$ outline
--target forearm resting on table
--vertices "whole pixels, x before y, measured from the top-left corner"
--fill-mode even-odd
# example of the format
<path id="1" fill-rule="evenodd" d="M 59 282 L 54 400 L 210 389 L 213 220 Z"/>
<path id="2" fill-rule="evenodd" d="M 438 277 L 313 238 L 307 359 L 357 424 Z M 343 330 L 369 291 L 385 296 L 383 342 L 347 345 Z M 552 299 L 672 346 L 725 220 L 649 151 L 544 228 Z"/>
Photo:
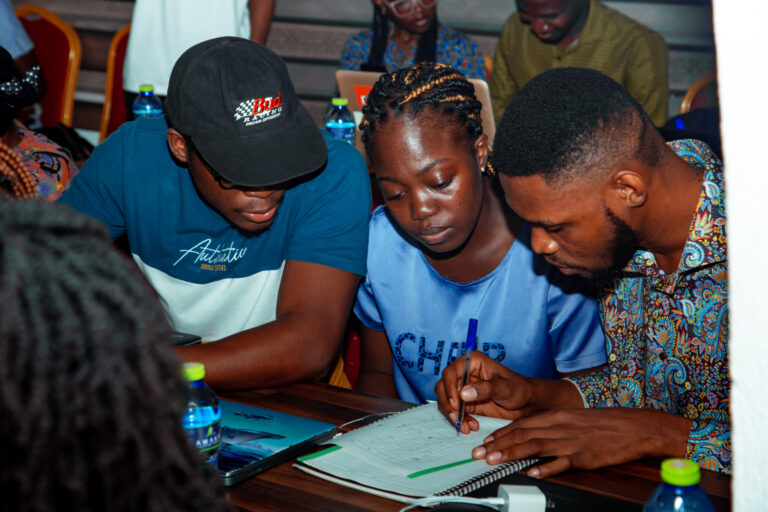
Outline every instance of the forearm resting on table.
<path id="1" fill-rule="evenodd" d="M 671 457 L 680 458 L 685 457 L 692 420 L 670 413 L 653 409 L 628 409 L 618 408 L 634 413 L 627 419 L 628 427 L 626 431 L 628 439 L 635 439 L 637 443 L 637 455 L 628 460 L 646 457 Z M 606 408 L 607 412 L 613 408 Z"/>
<path id="2" fill-rule="evenodd" d="M 658 410 L 615 407 L 598 408 L 563 409 L 538 412 L 522 418 L 496 431 L 480 446 L 473 450 L 473 457 L 495 464 L 531 457 L 552 457 L 552 459 L 526 472 L 529 477 L 545 478 L 570 469 L 594 469 L 649 457 L 684 457 L 691 420 Z"/>
<path id="3" fill-rule="evenodd" d="M 205 366 L 206 372 L 205 380 L 213 388 L 219 390 L 244 389 L 284 385 L 295 382 L 313 380 L 323 377 L 327 372 L 338 350 L 342 332 L 315 331 L 310 333 L 305 323 L 289 314 L 277 320 L 233 335 L 215 342 L 176 348 L 176 353 L 182 360 L 202 362 Z"/>

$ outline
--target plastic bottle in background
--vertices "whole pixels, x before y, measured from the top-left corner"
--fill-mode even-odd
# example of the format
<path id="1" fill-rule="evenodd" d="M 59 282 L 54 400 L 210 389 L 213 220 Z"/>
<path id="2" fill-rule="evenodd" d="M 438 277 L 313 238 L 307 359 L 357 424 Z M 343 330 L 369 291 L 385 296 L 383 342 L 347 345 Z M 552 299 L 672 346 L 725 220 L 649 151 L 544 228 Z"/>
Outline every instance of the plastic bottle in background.
<path id="1" fill-rule="evenodd" d="M 154 89 L 153 85 L 145 84 L 140 86 L 140 93 L 133 102 L 132 107 L 133 113 L 137 119 L 140 117 L 147 117 L 151 118 L 155 117 L 159 117 L 163 115 L 163 107 L 160 99 L 154 96 Z"/>
<path id="2" fill-rule="evenodd" d="M 714 512 L 714 507 L 705 493 L 698 485 L 701 477 L 699 466 L 690 460 L 673 458 L 664 460 L 661 465 L 661 476 L 663 483 L 654 490 L 643 508 L 643 512 Z"/>
<path id="3" fill-rule="evenodd" d="M 216 468 L 221 439 L 220 421 L 221 417 L 221 411 L 217 397 L 210 387 L 204 383 L 205 370 L 203 364 L 194 362 L 183 363 L 183 373 L 189 383 L 190 392 L 187 407 L 182 420 L 182 424 L 191 442 L 203 455 L 206 462 Z"/>
<path id="4" fill-rule="evenodd" d="M 345 98 L 332 98 L 332 109 L 327 112 L 324 119 L 326 128 L 331 134 L 333 138 L 347 142 L 354 145 L 355 139 L 355 124 L 353 116 L 347 107 L 349 101 Z"/>

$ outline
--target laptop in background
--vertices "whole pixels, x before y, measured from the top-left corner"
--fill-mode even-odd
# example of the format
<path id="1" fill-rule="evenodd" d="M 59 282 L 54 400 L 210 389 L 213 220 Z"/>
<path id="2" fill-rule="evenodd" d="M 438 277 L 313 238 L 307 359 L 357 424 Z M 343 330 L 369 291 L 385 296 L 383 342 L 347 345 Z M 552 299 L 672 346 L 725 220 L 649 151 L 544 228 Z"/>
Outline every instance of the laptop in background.
<path id="1" fill-rule="evenodd" d="M 347 98 L 349 102 L 348 107 L 353 114 L 357 126 L 362 118 L 362 110 L 367 96 L 382 73 L 369 71 L 345 70 L 336 70 L 336 78 L 339 96 Z M 474 79 L 468 81 L 474 85 L 475 95 L 482 105 L 481 112 L 483 131 L 488 137 L 491 146 L 495 133 L 495 124 L 488 85 L 484 80 Z M 358 144 L 359 138 L 359 130 L 356 130 L 356 146 L 363 147 Z"/>

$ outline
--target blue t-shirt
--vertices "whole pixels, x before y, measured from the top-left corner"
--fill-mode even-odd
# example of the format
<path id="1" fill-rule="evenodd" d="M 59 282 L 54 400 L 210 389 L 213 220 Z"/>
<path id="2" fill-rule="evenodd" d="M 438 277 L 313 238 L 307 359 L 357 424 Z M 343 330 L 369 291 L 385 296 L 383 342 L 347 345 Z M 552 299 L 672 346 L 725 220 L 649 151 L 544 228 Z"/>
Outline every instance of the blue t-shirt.
<path id="1" fill-rule="evenodd" d="M 474 282 L 460 283 L 444 278 L 429 264 L 418 245 L 399 229 L 382 206 L 374 212 L 370 222 L 366 280 L 358 291 L 355 313 L 368 328 L 385 332 L 392 348 L 394 377 L 399 396 L 406 401 L 419 402 L 436 399 L 434 387 L 447 366 L 464 353 L 469 317 L 478 319 L 477 348 L 514 371 L 530 377 L 556 378 L 558 374 L 596 367 L 606 363 L 606 349 L 595 300 L 578 293 L 579 280 L 565 277 L 530 249 L 530 226 L 525 223 L 502 262 L 491 273 Z"/>
<path id="2" fill-rule="evenodd" d="M 364 275 L 370 202 L 370 184 L 364 160 L 353 146 L 327 138 L 328 164 L 318 175 L 287 190 L 273 222 L 268 229 L 253 235 L 240 231 L 200 198 L 187 169 L 176 164 L 171 157 L 166 140 L 167 125 L 165 119 L 142 119 L 124 125 L 95 150 L 60 201 L 107 224 L 113 238 L 125 233 L 134 259 L 156 290 L 174 329 L 200 335 L 205 340 L 214 340 L 275 320 L 278 293 L 285 260 L 295 260 L 316 263 L 357 274 Z"/>

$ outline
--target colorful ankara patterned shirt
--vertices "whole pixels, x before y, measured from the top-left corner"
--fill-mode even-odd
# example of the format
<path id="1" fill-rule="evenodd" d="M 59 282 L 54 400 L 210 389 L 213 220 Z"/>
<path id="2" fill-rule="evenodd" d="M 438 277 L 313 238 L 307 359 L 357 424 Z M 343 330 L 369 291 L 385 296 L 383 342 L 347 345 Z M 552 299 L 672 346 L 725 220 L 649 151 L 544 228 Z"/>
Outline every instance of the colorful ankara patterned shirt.
<path id="1" fill-rule="evenodd" d="M 731 460 L 730 416 L 729 410 L 727 278 L 725 194 L 722 165 L 705 144 L 691 140 L 669 142 L 670 147 L 687 162 L 705 171 L 699 200 L 678 269 L 669 276 L 660 268 L 651 252 L 638 251 L 624 270 L 624 277 L 615 281 L 615 288 L 598 300 L 606 338 L 609 367 L 598 373 L 568 379 L 576 384 L 589 407 L 611 407 L 652 408 L 683 416 L 693 421 L 688 441 L 686 456 L 705 468 L 730 472 Z"/>
<path id="2" fill-rule="evenodd" d="M 68 150 L 62 147 L 44 135 L 28 129 L 19 123 L 15 123 L 15 128 L 21 140 L 13 149 L 22 156 L 22 162 L 36 183 L 39 197 L 47 201 L 55 201 L 68 187 L 73 177 L 79 172 Z"/>
<path id="3" fill-rule="evenodd" d="M 436 61 L 442 63 L 450 65 L 462 72 L 468 78 L 485 79 L 485 63 L 482 51 L 476 43 L 467 35 L 444 26 L 440 24 L 436 45 Z M 350 37 L 347 41 L 341 55 L 340 68 L 351 70 L 359 70 L 362 63 L 368 62 L 372 40 L 372 30 L 364 30 Z M 416 45 L 408 50 L 397 50 L 395 41 L 389 37 L 383 59 L 383 64 L 389 73 L 402 68 L 409 67 L 414 64 Z"/>

